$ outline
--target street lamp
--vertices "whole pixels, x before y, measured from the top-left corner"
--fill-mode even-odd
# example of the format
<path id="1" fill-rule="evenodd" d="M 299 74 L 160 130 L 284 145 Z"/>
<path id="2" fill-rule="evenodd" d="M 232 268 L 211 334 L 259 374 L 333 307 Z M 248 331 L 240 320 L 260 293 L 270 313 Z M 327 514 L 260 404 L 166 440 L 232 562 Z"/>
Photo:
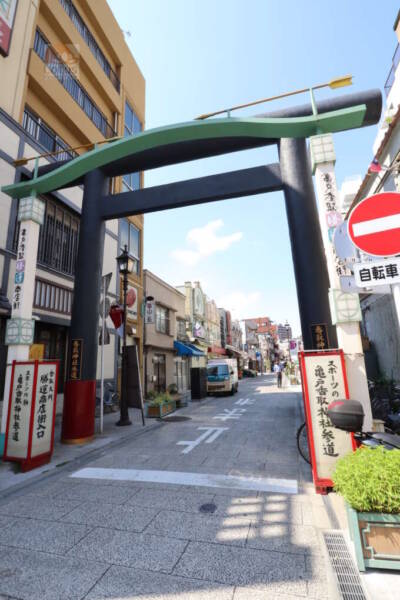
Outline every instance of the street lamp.
<path id="1" fill-rule="evenodd" d="M 118 264 L 119 273 L 123 276 L 123 339 L 122 362 L 121 392 L 120 407 L 120 420 L 115 424 L 118 426 L 126 426 L 131 425 L 128 409 L 126 384 L 127 370 L 126 337 L 126 327 L 127 305 L 126 296 L 127 298 L 128 274 L 132 272 L 135 261 L 130 257 L 127 248 L 125 244 L 124 249 L 116 259 Z"/>

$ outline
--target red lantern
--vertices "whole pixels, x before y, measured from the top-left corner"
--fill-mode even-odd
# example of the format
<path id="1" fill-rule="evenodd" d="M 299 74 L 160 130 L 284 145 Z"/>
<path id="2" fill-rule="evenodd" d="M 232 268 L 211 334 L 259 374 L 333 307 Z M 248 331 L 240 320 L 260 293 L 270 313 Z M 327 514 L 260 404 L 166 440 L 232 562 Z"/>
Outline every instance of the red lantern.
<path id="1" fill-rule="evenodd" d="M 110 308 L 109 315 L 111 319 L 113 322 L 115 329 L 119 329 L 123 323 L 123 319 L 124 311 L 122 307 L 117 303 L 113 302 L 115 303 L 112 303 Z"/>

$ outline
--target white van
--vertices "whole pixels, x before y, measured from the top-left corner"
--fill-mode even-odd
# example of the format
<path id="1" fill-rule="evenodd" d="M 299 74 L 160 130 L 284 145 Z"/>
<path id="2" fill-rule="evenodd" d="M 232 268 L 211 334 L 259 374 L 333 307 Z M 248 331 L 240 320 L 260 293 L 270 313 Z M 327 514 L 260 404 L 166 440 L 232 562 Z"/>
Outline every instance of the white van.
<path id="1" fill-rule="evenodd" d="M 238 390 L 238 378 L 237 359 L 213 359 L 208 361 L 207 368 L 207 390 L 208 394 L 225 393 L 232 395 Z"/>

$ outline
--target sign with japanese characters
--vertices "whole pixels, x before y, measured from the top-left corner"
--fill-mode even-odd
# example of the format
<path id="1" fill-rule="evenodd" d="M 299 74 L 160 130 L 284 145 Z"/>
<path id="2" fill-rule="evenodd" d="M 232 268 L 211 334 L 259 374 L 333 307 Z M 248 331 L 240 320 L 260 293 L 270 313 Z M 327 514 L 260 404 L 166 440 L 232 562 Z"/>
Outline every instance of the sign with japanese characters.
<path id="1" fill-rule="evenodd" d="M 49 453 L 52 447 L 54 431 L 53 423 L 55 415 L 56 391 L 56 363 L 42 363 L 38 365 L 36 389 L 35 394 L 35 402 L 31 448 L 31 457 Z"/>
<path id="2" fill-rule="evenodd" d="M 58 372 L 58 362 L 40 361 L 19 362 L 14 361 L 12 367 L 11 383 L 5 445 L 4 460 L 20 462 L 24 471 L 48 462 L 53 449 Z"/>
<path id="3" fill-rule="evenodd" d="M 14 21 L 17 4 L 17 0 L 0 0 L 0 55 L 8 56 L 10 47 L 12 30 L 13 30 Z"/>
<path id="4" fill-rule="evenodd" d="M 80 380 L 81 378 L 82 357 L 83 351 L 83 339 L 72 339 L 71 344 L 70 370 L 70 380 Z"/>
<path id="5" fill-rule="evenodd" d="M 155 322 L 155 301 L 153 300 L 147 300 L 145 303 L 145 324 L 154 324 Z"/>
<path id="6" fill-rule="evenodd" d="M 383 259 L 380 261 L 367 262 L 355 264 L 354 267 L 355 282 L 360 287 L 372 287 L 391 284 L 400 283 L 400 259 L 397 258 L 393 259 Z"/>
<path id="7" fill-rule="evenodd" d="M 323 323 L 321 324 L 313 324 L 310 326 L 311 330 L 312 340 L 313 347 L 319 350 L 325 350 L 329 348 L 329 342 L 327 324 Z"/>
<path id="8" fill-rule="evenodd" d="M 327 408 L 332 401 L 340 399 L 348 399 L 348 389 L 345 368 L 344 355 L 341 350 L 336 351 L 316 352 L 312 351 L 299 353 L 307 428 L 314 482 L 317 489 L 332 487 L 332 476 L 338 458 L 352 451 L 353 447 L 352 437 L 347 433 L 334 428 L 327 414 Z"/>
<path id="9" fill-rule="evenodd" d="M 6 444 L 6 454 L 11 457 L 25 459 L 28 454 L 28 445 L 30 417 L 32 406 L 34 375 L 35 367 L 34 363 L 15 364 L 13 369 L 8 420 L 8 434 Z"/>
<path id="10" fill-rule="evenodd" d="M 137 310 L 138 308 L 138 292 L 137 288 L 133 287 L 128 287 L 126 298 L 127 310 L 127 319 L 137 320 L 138 316 Z"/>

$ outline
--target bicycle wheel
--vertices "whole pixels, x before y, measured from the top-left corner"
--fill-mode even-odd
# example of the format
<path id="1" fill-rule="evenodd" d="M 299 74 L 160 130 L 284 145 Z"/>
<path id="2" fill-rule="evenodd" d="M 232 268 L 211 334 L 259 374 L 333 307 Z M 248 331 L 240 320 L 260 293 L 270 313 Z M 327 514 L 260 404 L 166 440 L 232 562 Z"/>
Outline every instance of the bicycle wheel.
<path id="1" fill-rule="evenodd" d="M 309 464 L 311 464 L 308 443 L 306 423 L 304 421 L 299 428 L 296 435 L 297 443 L 298 450 L 303 459 Z"/>

